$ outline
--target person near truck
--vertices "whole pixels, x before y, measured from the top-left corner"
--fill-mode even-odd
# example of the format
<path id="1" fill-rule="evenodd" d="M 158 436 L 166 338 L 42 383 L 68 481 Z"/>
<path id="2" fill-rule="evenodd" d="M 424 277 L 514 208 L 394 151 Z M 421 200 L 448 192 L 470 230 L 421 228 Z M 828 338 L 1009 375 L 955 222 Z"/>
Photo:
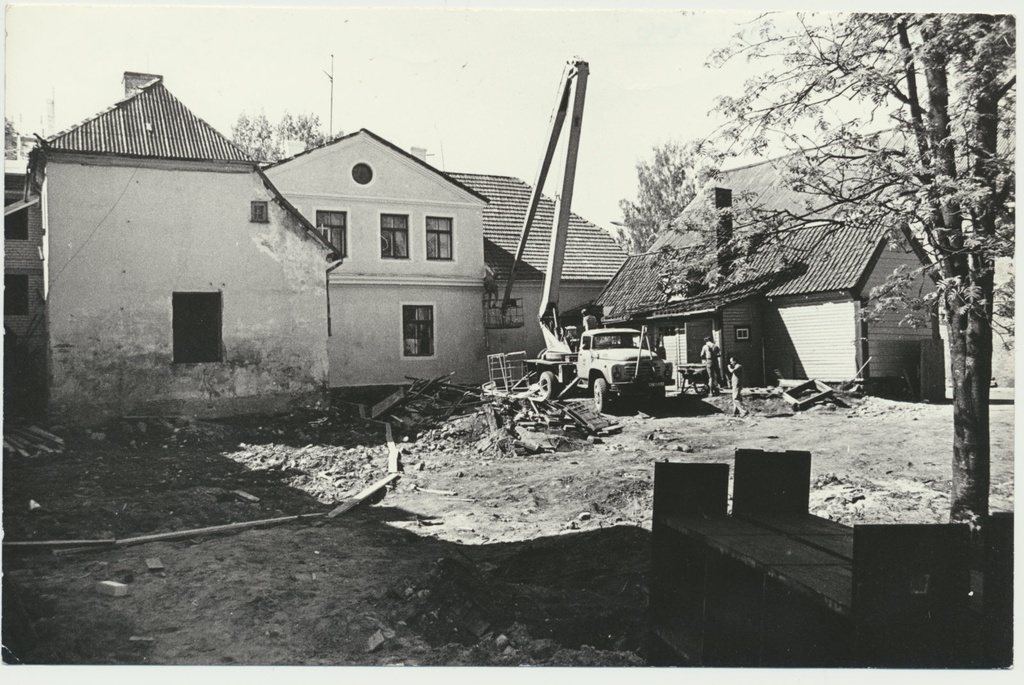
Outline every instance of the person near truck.
<path id="1" fill-rule="evenodd" d="M 733 405 L 733 416 L 740 416 L 744 417 L 749 414 L 748 410 L 744 407 L 742 400 L 743 376 L 743 368 L 734 355 L 730 355 L 729 359 L 728 368 L 731 378 L 731 382 Z"/>
<path id="2" fill-rule="evenodd" d="M 718 358 L 720 350 L 709 335 L 704 338 L 705 343 L 701 350 L 701 358 L 705 368 L 708 378 L 708 386 L 711 393 L 717 393 L 720 385 L 719 379 Z"/>

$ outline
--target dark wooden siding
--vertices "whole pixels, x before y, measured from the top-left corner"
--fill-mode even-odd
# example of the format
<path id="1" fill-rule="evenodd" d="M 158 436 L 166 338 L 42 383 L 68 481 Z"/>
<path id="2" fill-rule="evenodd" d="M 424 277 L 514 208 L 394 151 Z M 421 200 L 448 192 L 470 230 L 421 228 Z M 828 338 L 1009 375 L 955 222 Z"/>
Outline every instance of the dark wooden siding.
<path id="1" fill-rule="evenodd" d="M 879 320 L 866 324 L 867 352 L 871 360 L 865 374 L 873 378 L 888 377 L 901 377 L 906 370 L 914 377 L 919 363 L 920 341 L 937 338 L 937 327 L 930 322 L 927 326 L 917 328 L 901 322 L 908 311 L 904 308 L 885 312 Z M 918 268 L 920 264 L 918 257 L 910 250 L 897 246 L 892 250 L 888 245 L 880 254 L 862 289 L 862 297 L 869 298 L 872 288 L 884 283 L 897 267 L 904 266 L 910 269 Z M 915 281 L 925 292 L 933 286 L 922 274 Z M 868 299 L 867 308 L 871 309 L 873 302 Z M 915 293 L 919 288 L 911 288 Z"/>

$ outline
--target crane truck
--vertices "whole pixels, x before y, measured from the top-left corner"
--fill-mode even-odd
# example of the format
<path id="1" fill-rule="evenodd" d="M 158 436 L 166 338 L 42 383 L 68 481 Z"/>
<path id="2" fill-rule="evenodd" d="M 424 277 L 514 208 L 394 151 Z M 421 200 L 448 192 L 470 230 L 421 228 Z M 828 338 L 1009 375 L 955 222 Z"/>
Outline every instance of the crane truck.
<path id="1" fill-rule="evenodd" d="M 504 292 L 501 305 L 503 309 L 510 305 L 516 270 L 522 258 L 564 122 L 571 112 L 561 190 L 557 196 L 538 320 L 546 345 L 536 358 L 526 360 L 526 370 L 539 386 L 542 400 L 562 395 L 571 390 L 591 391 L 596 411 L 605 412 L 613 398 L 621 396 L 655 400 L 664 399 L 666 385 L 673 378 L 672 365 L 656 356 L 644 329 L 624 328 L 587 328 L 577 337 L 559 325 L 558 300 L 570 215 L 589 67 L 587 62 L 578 59 L 568 63 L 561 82 L 547 146 L 532 192 L 515 257 Z"/>

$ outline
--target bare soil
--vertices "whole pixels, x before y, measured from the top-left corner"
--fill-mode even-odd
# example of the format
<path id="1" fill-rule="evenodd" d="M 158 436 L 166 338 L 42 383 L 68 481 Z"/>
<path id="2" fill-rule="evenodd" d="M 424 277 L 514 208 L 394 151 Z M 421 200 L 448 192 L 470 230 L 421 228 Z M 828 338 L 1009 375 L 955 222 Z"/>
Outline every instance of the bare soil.
<path id="1" fill-rule="evenodd" d="M 403 477 L 382 501 L 353 509 L 342 516 L 134 546 L 70 553 L 4 549 L 4 660 L 46 664 L 644 665 L 653 467 L 654 461 L 731 462 L 736 447 L 812 451 L 811 511 L 847 524 L 942 522 L 948 518 L 953 408 L 948 404 L 915 404 L 851 396 L 795 414 L 777 397 L 748 400 L 750 418 L 729 418 L 729 395 L 708 398 L 671 397 L 658 409 L 624 405 L 616 411 L 624 430 L 595 444 L 565 436 L 556 452 L 520 455 L 499 452 L 480 413 L 456 417 L 421 433 L 404 436 Z M 27 458 L 5 454 L 3 492 L 5 541 L 119 538 L 329 510 L 345 497 L 386 475 L 388 454 L 382 426 L 338 407 L 232 420 L 134 419 L 87 431 L 54 430 L 68 441 L 64 453 Z M 1008 398 L 992 404 L 992 510 L 1013 510 L 1013 403 Z M 130 595 L 115 598 L 95 592 L 102 579 L 128 584 Z M 148 572 L 145 559 L 156 557 L 165 570 Z M 235 489 L 260 498 L 246 502 Z"/>

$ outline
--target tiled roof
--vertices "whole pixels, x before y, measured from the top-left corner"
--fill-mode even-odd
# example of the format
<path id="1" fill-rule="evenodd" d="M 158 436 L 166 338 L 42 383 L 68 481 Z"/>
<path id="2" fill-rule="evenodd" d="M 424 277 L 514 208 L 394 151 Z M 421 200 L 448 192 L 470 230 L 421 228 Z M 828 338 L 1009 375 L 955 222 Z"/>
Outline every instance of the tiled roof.
<path id="1" fill-rule="evenodd" d="M 216 161 L 250 161 L 242 150 L 187 108 L 165 88 L 161 80 L 155 79 L 135 93 L 87 120 L 48 139 L 47 147 L 55 150 L 170 159 Z"/>
<path id="2" fill-rule="evenodd" d="M 755 295 L 773 296 L 807 294 L 855 289 L 884 237 L 886 229 L 881 226 L 871 230 L 851 226 L 819 225 L 800 229 L 766 245 L 748 263 L 749 277 L 743 282 L 713 289 L 694 298 L 669 302 L 660 285 L 661 274 L 666 268 L 659 263 L 656 253 L 665 248 L 682 247 L 693 241 L 694 232 L 664 231 L 655 242 L 650 254 L 631 257 L 597 300 L 604 307 L 606 318 L 619 319 L 657 309 L 658 314 L 683 313 L 718 307 Z M 735 214 L 740 218 L 747 207 L 756 206 L 759 211 L 773 212 L 787 210 L 803 213 L 807 211 L 810 196 L 791 190 L 782 181 L 778 159 L 723 172 L 714 185 L 732 190 Z M 701 194 L 691 204 L 677 223 L 708 200 Z M 777 277 L 783 267 L 787 269 L 784 277 Z"/>
<path id="3" fill-rule="evenodd" d="M 463 173 L 449 173 L 448 175 L 488 198 L 489 204 L 483 211 L 486 262 L 495 272 L 500 282 L 507 278 L 517 249 L 532 190 L 530 185 L 514 177 Z M 606 281 L 612 277 L 625 260 L 625 254 L 607 231 L 573 213 L 570 218 L 562 277 L 563 281 L 593 280 Z M 542 280 L 546 266 L 554 214 L 554 201 L 542 196 L 521 263 L 516 275 L 516 280 Z"/>

